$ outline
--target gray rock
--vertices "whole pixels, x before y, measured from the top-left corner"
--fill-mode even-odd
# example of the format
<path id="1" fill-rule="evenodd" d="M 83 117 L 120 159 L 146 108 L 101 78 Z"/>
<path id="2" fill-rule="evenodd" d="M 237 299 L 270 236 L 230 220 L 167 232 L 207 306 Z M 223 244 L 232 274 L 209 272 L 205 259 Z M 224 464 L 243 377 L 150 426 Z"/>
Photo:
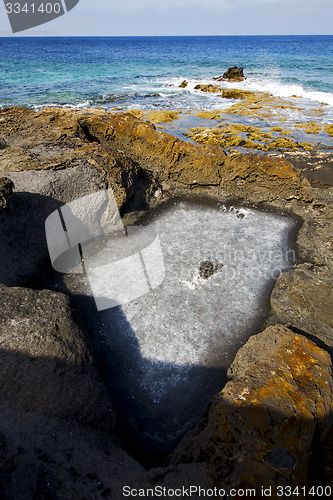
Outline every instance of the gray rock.
<path id="1" fill-rule="evenodd" d="M 115 412 L 89 352 L 88 341 L 78 312 L 68 298 L 58 293 L 0 286 L 0 402 L 1 406 L 0 425 L 0 498 L 8 499 L 50 498 L 54 499 L 75 498 L 122 498 L 122 485 L 144 473 L 144 469 L 118 447 L 115 426 Z"/>
<path id="2" fill-rule="evenodd" d="M 312 334 L 327 344 L 328 346 L 333 347 L 333 288 L 332 279 L 327 275 L 321 275 L 312 271 L 309 265 L 303 265 L 282 273 L 278 279 L 271 295 L 271 304 L 273 311 L 277 316 L 278 321 L 295 327 L 308 333 Z"/>
<path id="3" fill-rule="evenodd" d="M 112 432 L 115 424 L 115 413 L 96 369 L 88 348 L 88 341 L 82 325 L 79 325 L 80 317 L 68 298 L 62 294 L 46 290 L 40 291 L 21 288 L 10 288 L 0 285 L 0 344 L 1 350 L 0 379 L 0 399 L 21 411 L 34 412 L 51 417 L 79 422 Z"/>
<path id="4" fill-rule="evenodd" d="M 48 418 L 40 414 L 15 410 L 1 400 L 0 431 L 0 497 L 4 500 L 50 499 L 54 500 L 75 499 L 106 499 L 119 500 L 123 499 L 122 490 L 124 484 L 142 483 L 145 470 L 114 443 L 114 439 L 108 433 L 99 431 L 89 426 L 81 425 L 71 421 Z"/>
<path id="5" fill-rule="evenodd" d="M 88 165 L 69 168 L 59 171 L 48 170 L 32 171 L 8 172 L 8 176 L 15 182 L 15 188 L 10 205 L 0 218 L 0 281 L 8 286 L 29 286 L 48 274 L 51 270 L 45 235 L 45 220 L 52 212 L 64 204 L 93 192 L 98 191 L 107 187 L 106 177 L 101 170 Z"/>

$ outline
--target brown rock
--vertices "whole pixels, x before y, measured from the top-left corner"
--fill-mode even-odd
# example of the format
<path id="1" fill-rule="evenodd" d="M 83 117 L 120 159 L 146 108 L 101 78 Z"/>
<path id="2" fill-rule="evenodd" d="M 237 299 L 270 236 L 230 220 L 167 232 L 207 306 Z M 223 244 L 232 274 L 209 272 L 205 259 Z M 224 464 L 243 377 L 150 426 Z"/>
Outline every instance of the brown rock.
<path id="1" fill-rule="evenodd" d="M 157 132 L 155 127 L 151 123 L 136 119 L 132 116 L 127 114 L 110 114 L 106 113 L 103 119 L 95 119 L 94 116 L 80 119 L 80 124 L 99 140 L 104 147 L 109 148 L 120 149 L 133 160 L 138 163 L 156 179 L 160 182 L 167 182 L 168 184 L 181 186 L 190 185 L 206 186 L 210 185 L 215 186 L 220 183 L 220 170 L 226 158 L 225 154 L 222 149 L 209 146 L 205 147 L 199 147 L 179 140 L 162 132 Z"/>
<path id="2" fill-rule="evenodd" d="M 223 98 L 232 99 L 246 99 L 250 97 L 255 95 L 255 93 L 250 91 L 246 91 L 237 89 L 223 89 L 222 92 L 222 96 Z"/>
<path id="3" fill-rule="evenodd" d="M 204 91 L 202 92 L 207 92 L 216 93 L 221 92 L 221 88 L 219 86 L 215 86 L 211 84 L 206 84 L 208 85 L 203 84 L 199 84 L 195 86 L 194 89 Z"/>
<path id="4" fill-rule="evenodd" d="M 284 200 L 293 199 L 309 200 L 309 196 L 307 193 L 309 185 L 308 181 L 302 179 L 298 172 L 289 162 L 282 159 L 278 159 L 271 164 L 270 158 L 261 155 L 253 154 L 246 154 L 228 158 L 227 164 L 224 170 L 223 185 L 227 190 L 232 189 L 234 195 L 242 199 L 247 199 L 253 201 L 272 201 L 279 198 Z"/>
<path id="5" fill-rule="evenodd" d="M 151 173 L 158 182 L 173 188 L 199 187 L 218 186 L 225 192 L 243 199 L 246 198 L 252 201 L 271 201 L 278 198 L 308 198 L 306 191 L 309 183 L 301 177 L 288 161 L 279 159 L 275 160 L 257 155 L 240 155 L 236 158 L 227 157 L 222 149 L 218 146 L 206 145 L 198 146 L 183 142 L 162 132 L 158 133 L 152 125 L 125 114 L 108 115 L 102 119 L 93 117 L 80 120 L 81 124 L 106 147 L 120 149 L 143 168 Z"/>
<path id="6" fill-rule="evenodd" d="M 185 80 L 178 86 L 181 88 L 186 88 L 188 84 L 189 83 Z"/>
<path id="7" fill-rule="evenodd" d="M 288 161 L 268 159 L 258 155 L 239 155 L 237 159 L 227 157 L 221 147 L 208 145 L 198 146 L 183 142 L 162 132 L 157 132 L 154 126 L 129 114 L 111 114 L 102 110 L 67 110 L 47 109 L 40 113 L 14 108 L 12 112 L 6 111 L 4 121 L 4 135 L 9 145 L 0 155 L 0 169 L 15 171 L 31 169 L 55 170 L 59 168 L 78 167 L 88 165 L 100 169 L 116 192 L 120 206 L 134 195 L 138 185 L 143 186 L 148 173 L 151 185 L 155 182 L 161 184 L 165 189 L 196 188 L 196 190 L 219 187 L 225 193 L 242 198 L 248 197 L 252 201 L 272 201 L 280 198 L 284 200 L 289 197 L 309 199 L 306 191 L 308 183 L 302 179 Z M 149 191 L 148 187 L 141 193 L 146 202 Z M 24 151 L 23 158 L 20 150 Z"/>
<path id="8" fill-rule="evenodd" d="M 12 181 L 9 179 L 5 177 L 1 177 L 0 180 L 0 211 L 5 209 L 7 206 L 10 198 L 12 194 L 14 185 Z"/>
<path id="9" fill-rule="evenodd" d="M 147 115 L 147 119 L 153 123 L 157 123 L 168 122 L 173 120 L 179 118 L 179 116 L 180 112 L 176 112 L 165 110 L 163 111 L 153 111 L 148 113 Z"/>
<path id="10" fill-rule="evenodd" d="M 228 372 L 229 381 L 223 390 L 212 400 L 202 421 L 195 430 L 187 434 L 175 452 L 172 462 L 176 464 L 183 462 L 197 462 L 205 465 L 211 477 L 215 477 L 215 485 L 224 484 L 235 487 L 244 484 L 260 490 L 261 486 L 267 487 L 280 485 L 299 486 L 306 486 L 310 452 L 316 432 L 322 442 L 328 431 L 329 414 L 333 401 L 332 363 L 329 354 L 304 337 L 296 334 L 278 324 L 251 338 L 239 351 Z M 276 498 L 276 490 L 271 498 Z"/>
<path id="11" fill-rule="evenodd" d="M 214 80 L 226 80 L 237 81 L 241 81 L 245 79 L 243 72 L 243 68 L 239 68 L 235 66 L 230 68 L 221 76 L 215 77 Z"/>

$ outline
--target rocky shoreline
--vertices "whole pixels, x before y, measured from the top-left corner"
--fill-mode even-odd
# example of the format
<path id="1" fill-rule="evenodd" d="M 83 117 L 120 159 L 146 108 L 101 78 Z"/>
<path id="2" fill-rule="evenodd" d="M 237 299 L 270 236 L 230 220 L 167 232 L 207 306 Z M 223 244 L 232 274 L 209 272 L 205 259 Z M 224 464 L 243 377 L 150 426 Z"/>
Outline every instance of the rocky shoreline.
<path id="1" fill-rule="evenodd" d="M 333 342 L 333 260 L 332 251 L 333 217 L 332 188 L 324 184 L 316 185 L 287 159 L 255 154 L 227 154 L 219 144 L 189 144 L 157 130 L 153 124 L 130 114 L 114 113 L 96 109 L 74 110 L 47 108 L 41 112 L 16 107 L 0 110 L 0 223 L 2 262 L 0 267 L 2 366 L 1 398 L 3 410 L 0 429 L 0 493 L 3 498 L 122 498 L 122 488 L 126 483 L 139 488 L 161 485 L 172 488 L 194 484 L 209 488 L 253 487 L 260 490 L 261 486 L 332 484 L 333 386 L 331 357 Z M 278 277 L 270 298 L 271 308 L 264 331 L 253 336 L 239 351 L 228 372 L 228 383 L 213 399 L 198 426 L 186 435 L 172 455 L 147 471 L 122 449 L 115 408 L 103 384 L 93 339 L 74 298 L 69 296 L 63 284 L 48 290 L 48 275 L 51 271 L 44 235 L 44 223 L 47 216 L 59 206 L 85 195 L 111 186 L 124 220 L 134 221 L 145 211 L 176 195 L 209 196 L 216 199 L 291 213 L 302 222 L 296 238 L 298 264 Z"/>

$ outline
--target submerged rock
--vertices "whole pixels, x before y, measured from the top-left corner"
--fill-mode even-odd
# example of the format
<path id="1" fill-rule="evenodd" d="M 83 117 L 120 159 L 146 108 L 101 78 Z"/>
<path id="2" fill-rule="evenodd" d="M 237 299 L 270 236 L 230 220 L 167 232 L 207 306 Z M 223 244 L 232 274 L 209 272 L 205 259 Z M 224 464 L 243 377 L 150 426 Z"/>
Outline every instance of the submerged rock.
<path id="1" fill-rule="evenodd" d="M 217 93 L 221 92 L 222 89 L 218 86 L 215 86 L 211 84 L 199 84 L 194 87 L 195 90 L 200 90 L 204 92 Z"/>

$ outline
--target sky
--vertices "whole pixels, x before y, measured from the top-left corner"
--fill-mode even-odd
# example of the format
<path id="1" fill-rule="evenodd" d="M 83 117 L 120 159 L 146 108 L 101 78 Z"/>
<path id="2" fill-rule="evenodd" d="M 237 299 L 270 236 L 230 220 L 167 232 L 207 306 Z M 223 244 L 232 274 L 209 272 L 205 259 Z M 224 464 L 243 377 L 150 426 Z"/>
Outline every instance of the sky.
<path id="1" fill-rule="evenodd" d="M 138 36 L 175 35 L 263 35 L 267 34 L 278 35 L 292 34 L 296 35 L 307 34 L 333 34 L 333 0 L 167 0 L 163 2 L 156 0 L 80 0 L 77 6 L 61 17 L 38 27 L 18 33 L 14 36 Z M 12 36 L 10 25 L 2 0 L 0 0 L 0 36 Z"/>

